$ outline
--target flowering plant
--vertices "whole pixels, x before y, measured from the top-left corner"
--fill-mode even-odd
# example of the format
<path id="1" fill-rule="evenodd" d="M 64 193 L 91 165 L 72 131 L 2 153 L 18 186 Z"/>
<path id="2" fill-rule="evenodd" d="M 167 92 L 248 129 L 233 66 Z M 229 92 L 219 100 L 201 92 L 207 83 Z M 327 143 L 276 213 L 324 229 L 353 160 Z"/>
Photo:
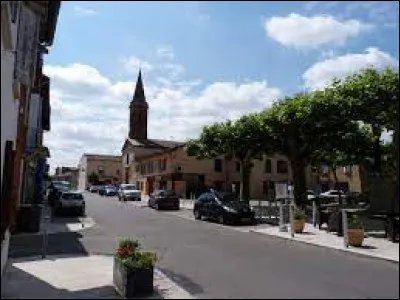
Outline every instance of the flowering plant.
<path id="1" fill-rule="evenodd" d="M 136 239 L 135 241 L 128 239 L 124 239 L 120 241 L 119 240 L 119 244 L 115 254 L 116 259 L 117 259 L 127 268 L 144 268 L 153 267 L 157 261 L 157 257 L 155 253 L 142 251 L 141 252 L 139 243 Z"/>

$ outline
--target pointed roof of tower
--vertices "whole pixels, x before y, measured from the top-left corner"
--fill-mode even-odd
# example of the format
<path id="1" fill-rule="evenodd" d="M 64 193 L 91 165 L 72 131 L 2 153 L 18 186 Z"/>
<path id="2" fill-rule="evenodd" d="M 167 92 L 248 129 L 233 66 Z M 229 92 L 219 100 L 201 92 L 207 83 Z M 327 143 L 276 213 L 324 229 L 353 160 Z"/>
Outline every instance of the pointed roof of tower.
<path id="1" fill-rule="evenodd" d="M 139 69 L 139 72 L 137 81 L 136 85 L 135 90 L 132 101 L 142 102 L 146 102 L 146 98 L 145 96 L 143 84 L 142 79 L 141 69 Z"/>

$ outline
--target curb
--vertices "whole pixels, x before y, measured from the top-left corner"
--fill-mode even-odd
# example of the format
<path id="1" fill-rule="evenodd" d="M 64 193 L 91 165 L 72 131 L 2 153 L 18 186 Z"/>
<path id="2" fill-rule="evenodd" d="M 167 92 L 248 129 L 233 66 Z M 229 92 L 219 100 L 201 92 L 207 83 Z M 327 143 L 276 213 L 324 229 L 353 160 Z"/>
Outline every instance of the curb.
<path id="1" fill-rule="evenodd" d="M 290 237 L 285 237 L 268 234 L 257 231 L 253 229 L 250 229 L 249 232 L 261 235 L 278 238 L 291 241 L 294 242 L 300 242 L 305 244 L 312 245 L 319 247 L 326 248 L 339 251 L 346 252 L 351 254 L 358 255 L 364 257 L 373 258 L 399 264 L 399 261 L 391 258 L 376 256 L 370 254 L 357 252 L 350 251 L 345 248 L 333 248 L 328 246 L 317 244 L 310 242 L 301 240 L 297 240 Z"/>

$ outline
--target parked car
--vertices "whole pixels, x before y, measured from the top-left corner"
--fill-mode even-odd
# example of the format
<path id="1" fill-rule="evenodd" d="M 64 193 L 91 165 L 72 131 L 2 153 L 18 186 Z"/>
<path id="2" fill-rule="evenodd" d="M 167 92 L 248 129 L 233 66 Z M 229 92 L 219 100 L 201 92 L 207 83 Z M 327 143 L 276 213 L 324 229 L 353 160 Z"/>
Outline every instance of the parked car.
<path id="1" fill-rule="evenodd" d="M 104 187 L 104 190 L 103 195 L 108 196 L 115 196 L 117 195 L 117 191 L 118 191 L 116 187 L 113 185 L 108 185 Z"/>
<path id="2" fill-rule="evenodd" d="M 163 189 L 161 190 L 157 190 L 150 195 L 148 202 L 148 206 L 154 208 L 158 210 L 163 209 L 169 209 L 167 208 L 178 210 L 180 209 L 180 201 L 178 196 L 174 191 L 170 190 Z"/>
<path id="3" fill-rule="evenodd" d="M 95 185 L 92 185 L 89 189 L 90 192 L 93 193 L 98 193 L 99 191 L 99 186 Z"/>
<path id="4" fill-rule="evenodd" d="M 100 187 L 99 185 L 98 191 L 99 195 L 105 195 L 105 193 L 106 185 L 101 185 Z"/>
<path id="5" fill-rule="evenodd" d="M 141 192 L 137 187 L 136 185 L 132 184 L 120 184 L 117 194 L 118 194 L 118 200 L 120 201 L 124 200 L 122 201 L 132 200 L 141 201 Z"/>
<path id="6" fill-rule="evenodd" d="M 342 198 L 345 198 L 345 193 L 339 190 L 329 190 L 320 194 L 321 197 L 329 198 L 338 199 L 339 195 L 340 194 Z"/>
<path id="7" fill-rule="evenodd" d="M 234 195 L 230 193 L 213 192 L 202 193 L 195 202 L 193 212 L 195 219 L 200 220 L 204 217 L 215 220 L 222 224 L 231 224 L 246 223 L 255 224 L 255 214 L 247 203 L 241 202 L 235 199 Z"/>
<path id="8" fill-rule="evenodd" d="M 83 216 L 85 215 L 85 203 L 83 195 L 81 191 L 66 191 L 68 192 L 63 192 L 60 197 L 56 202 L 55 209 L 55 214 L 63 214 L 67 213 L 72 212 L 78 213 L 78 215 Z"/>

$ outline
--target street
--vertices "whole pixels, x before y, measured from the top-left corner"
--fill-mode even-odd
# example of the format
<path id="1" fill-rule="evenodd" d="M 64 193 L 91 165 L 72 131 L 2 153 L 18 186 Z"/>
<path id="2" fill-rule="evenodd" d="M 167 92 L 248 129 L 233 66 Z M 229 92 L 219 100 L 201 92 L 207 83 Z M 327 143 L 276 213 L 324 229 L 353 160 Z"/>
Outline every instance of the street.
<path id="1" fill-rule="evenodd" d="M 198 298 L 399 298 L 399 268 L 398 264 L 359 256 L 330 249 L 303 244 L 272 237 L 245 232 L 210 222 L 189 220 L 189 214 L 183 212 L 166 212 L 149 209 L 144 201 L 123 203 L 117 201 L 116 197 L 103 197 L 96 194 L 86 193 L 87 212 L 98 224 L 93 228 L 82 231 L 81 242 L 88 253 L 112 253 L 118 237 L 129 237 L 139 239 L 145 248 L 156 251 L 160 259 L 158 267 L 177 283 Z M 186 217 L 180 217 L 175 214 L 181 214 Z"/>

